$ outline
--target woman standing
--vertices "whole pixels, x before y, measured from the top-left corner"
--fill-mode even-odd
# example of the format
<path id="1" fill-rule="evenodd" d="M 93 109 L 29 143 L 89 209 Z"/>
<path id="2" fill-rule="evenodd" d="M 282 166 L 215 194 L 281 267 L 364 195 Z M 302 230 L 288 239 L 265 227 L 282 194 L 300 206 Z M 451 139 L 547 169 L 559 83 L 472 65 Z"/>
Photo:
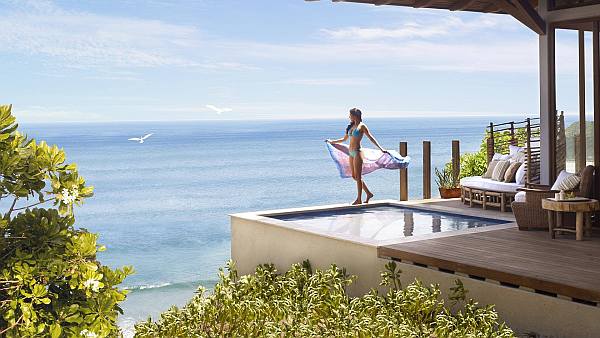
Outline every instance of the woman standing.
<path id="1" fill-rule="evenodd" d="M 349 150 L 349 164 L 352 171 L 352 176 L 357 185 L 357 199 L 351 204 L 355 205 L 362 204 L 362 191 L 364 190 L 366 194 L 365 204 L 373 197 L 373 193 L 368 188 L 362 177 L 362 172 L 363 160 L 361 152 L 361 141 L 363 136 L 366 135 L 373 144 L 383 152 L 387 154 L 387 151 L 381 147 L 375 138 L 371 134 L 366 124 L 362 123 L 362 112 L 356 108 L 352 108 L 349 113 L 350 122 L 346 129 L 345 137 L 335 140 L 326 140 L 326 142 L 333 144 L 345 142 L 350 137 Z"/>

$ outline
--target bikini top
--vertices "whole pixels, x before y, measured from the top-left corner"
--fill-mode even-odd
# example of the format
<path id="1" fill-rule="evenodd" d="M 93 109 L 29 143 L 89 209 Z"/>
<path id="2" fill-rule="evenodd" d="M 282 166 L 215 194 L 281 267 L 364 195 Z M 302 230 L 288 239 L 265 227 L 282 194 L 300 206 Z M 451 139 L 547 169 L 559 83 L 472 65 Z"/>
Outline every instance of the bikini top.
<path id="1" fill-rule="evenodd" d="M 352 136 L 353 137 L 358 137 L 360 134 L 360 130 L 359 132 L 358 128 L 360 125 L 355 128 L 348 131 L 348 135 Z"/>

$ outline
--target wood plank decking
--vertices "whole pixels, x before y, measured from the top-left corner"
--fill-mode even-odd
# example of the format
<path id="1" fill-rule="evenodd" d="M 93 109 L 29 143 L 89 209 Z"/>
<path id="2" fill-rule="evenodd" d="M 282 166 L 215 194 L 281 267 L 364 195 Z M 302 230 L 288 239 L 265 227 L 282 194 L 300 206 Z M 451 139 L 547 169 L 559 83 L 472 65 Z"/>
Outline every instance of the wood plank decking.
<path id="1" fill-rule="evenodd" d="M 526 287 L 537 291 L 571 298 L 576 301 L 600 305 L 600 237 L 587 238 L 583 241 L 575 241 L 573 236 L 559 236 L 553 241 L 547 232 L 526 232 L 511 228 L 432 239 L 383 246 L 378 248 L 378 255 L 383 258 L 392 258 L 443 269 L 452 272 L 467 274 L 479 279 L 484 278 L 493 280 L 512 286 Z"/>

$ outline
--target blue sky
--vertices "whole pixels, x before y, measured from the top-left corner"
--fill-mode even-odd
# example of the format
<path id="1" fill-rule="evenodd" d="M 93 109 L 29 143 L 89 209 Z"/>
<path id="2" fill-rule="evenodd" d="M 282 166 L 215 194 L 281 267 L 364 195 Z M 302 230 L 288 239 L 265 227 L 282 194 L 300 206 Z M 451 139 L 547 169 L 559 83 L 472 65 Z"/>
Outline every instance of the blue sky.
<path id="1" fill-rule="evenodd" d="M 318 118 L 345 117 L 349 107 L 359 106 L 370 116 L 386 117 L 399 116 L 464 115 L 538 113 L 537 36 L 510 17 L 505 16 L 331 2 L 305 2 L 301 0 L 231 0 L 17 1 L 0 1 L 0 69 L 3 79 L 0 88 L 4 103 L 12 103 L 20 121 L 87 121 Z M 559 36 L 559 81 L 559 106 L 567 111 L 576 110 L 576 59 L 574 35 Z M 230 112 L 217 114 L 205 105 L 232 108 Z"/>

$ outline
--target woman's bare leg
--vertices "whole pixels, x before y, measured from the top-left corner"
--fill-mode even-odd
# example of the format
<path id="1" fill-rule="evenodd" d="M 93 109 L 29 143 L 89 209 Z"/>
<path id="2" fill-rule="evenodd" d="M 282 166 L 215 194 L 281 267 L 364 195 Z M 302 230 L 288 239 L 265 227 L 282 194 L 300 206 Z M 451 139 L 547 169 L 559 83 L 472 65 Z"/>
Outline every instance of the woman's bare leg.
<path id="1" fill-rule="evenodd" d="M 356 178 L 355 167 L 354 158 L 351 156 L 349 156 L 349 164 L 351 169 L 352 177 L 356 182 Z M 352 203 L 353 204 L 355 204 L 356 201 Z"/>
<path id="2" fill-rule="evenodd" d="M 354 159 L 354 177 L 356 181 L 357 185 L 357 198 L 354 202 L 353 205 L 363 204 L 362 203 L 362 193 L 363 189 L 362 172 L 362 167 L 363 161 L 361 156 L 360 155 L 360 151 Z"/>
<path id="3" fill-rule="evenodd" d="M 365 192 L 367 196 L 365 203 L 369 203 L 370 199 L 373 197 L 373 193 L 369 190 L 363 179 L 362 181 L 362 185 L 363 189 Z"/>
<path id="4" fill-rule="evenodd" d="M 358 157 L 360 157 L 360 159 L 361 163 L 359 169 L 361 174 L 359 177 L 361 178 L 362 186 L 362 190 L 365 191 L 366 195 L 367 199 L 366 197 L 365 203 L 368 203 L 373 196 L 373 194 L 368 188 L 365 181 L 363 180 L 362 179 L 362 155 L 359 151 Z"/>

